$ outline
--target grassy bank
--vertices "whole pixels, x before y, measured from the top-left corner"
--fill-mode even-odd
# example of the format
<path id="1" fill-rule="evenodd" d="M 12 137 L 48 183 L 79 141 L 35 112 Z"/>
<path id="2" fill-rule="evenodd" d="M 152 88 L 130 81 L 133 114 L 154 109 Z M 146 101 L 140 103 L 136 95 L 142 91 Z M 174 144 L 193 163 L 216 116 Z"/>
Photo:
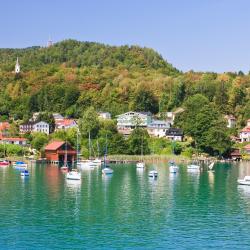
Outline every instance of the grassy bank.
<path id="1" fill-rule="evenodd" d="M 134 161 L 138 161 L 142 159 L 146 162 L 152 163 L 153 162 L 168 162 L 171 160 L 175 161 L 177 163 L 186 163 L 190 162 L 190 158 L 184 156 L 170 155 L 145 155 L 141 157 L 140 155 L 109 155 L 108 158 L 108 160 L 116 160 L 121 161 L 119 160 Z"/>

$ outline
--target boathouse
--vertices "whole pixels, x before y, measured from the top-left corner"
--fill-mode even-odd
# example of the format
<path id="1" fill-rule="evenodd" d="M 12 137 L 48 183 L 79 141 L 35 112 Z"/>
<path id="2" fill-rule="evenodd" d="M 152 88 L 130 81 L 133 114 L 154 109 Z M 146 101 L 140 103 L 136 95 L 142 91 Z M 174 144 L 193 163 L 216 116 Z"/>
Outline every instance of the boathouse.
<path id="1" fill-rule="evenodd" d="M 77 160 L 76 159 L 77 153 L 75 149 L 67 142 L 63 141 L 51 141 L 45 148 L 45 158 L 49 161 L 53 163 L 62 163 L 66 161 L 72 163 Z"/>

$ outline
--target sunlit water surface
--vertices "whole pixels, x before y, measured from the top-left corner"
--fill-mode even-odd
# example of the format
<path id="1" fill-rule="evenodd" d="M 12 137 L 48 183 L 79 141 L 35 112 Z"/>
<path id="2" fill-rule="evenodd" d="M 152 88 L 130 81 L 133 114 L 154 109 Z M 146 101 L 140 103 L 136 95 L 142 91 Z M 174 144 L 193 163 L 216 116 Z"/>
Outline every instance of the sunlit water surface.
<path id="1" fill-rule="evenodd" d="M 250 187 L 238 187 L 236 178 L 250 175 L 250 164 L 245 163 L 240 165 L 220 164 L 215 166 L 215 172 L 188 173 L 184 165 L 179 173 L 175 175 L 169 173 L 167 164 L 149 165 L 143 170 L 138 171 L 134 165 L 120 165 L 112 166 L 115 173 L 111 176 L 103 176 L 100 169 L 82 171 L 82 182 L 72 181 L 67 181 L 64 174 L 54 166 L 34 165 L 29 167 L 31 177 L 21 178 L 20 173 L 11 167 L 0 168 L 0 249 L 7 249 L 209 249 L 250 249 Z M 153 180 L 148 177 L 148 171 L 157 168 L 159 175 L 158 180 Z"/>

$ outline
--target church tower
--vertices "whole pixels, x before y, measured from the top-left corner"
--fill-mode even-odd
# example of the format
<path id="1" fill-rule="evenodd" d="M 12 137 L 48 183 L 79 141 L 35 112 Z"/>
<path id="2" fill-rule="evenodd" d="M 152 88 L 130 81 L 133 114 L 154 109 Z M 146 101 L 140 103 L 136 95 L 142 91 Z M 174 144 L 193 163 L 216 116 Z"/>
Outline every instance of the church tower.
<path id="1" fill-rule="evenodd" d="M 18 74 L 20 73 L 20 65 L 18 60 L 18 56 L 17 59 L 15 67 L 15 73 Z"/>

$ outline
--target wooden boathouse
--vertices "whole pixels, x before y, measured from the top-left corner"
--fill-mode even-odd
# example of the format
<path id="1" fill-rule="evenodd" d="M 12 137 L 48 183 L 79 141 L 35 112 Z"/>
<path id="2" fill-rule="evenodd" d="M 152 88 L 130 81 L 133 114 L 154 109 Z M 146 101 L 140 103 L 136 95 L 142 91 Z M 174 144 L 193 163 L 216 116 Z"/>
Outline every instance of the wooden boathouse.
<path id="1" fill-rule="evenodd" d="M 75 149 L 67 142 L 63 141 L 51 141 L 45 148 L 45 156 L 46 160 L 52 163 L 62 164 L 63 163 L 67 161 L 67 162 L 72 164 L 75 160 L 76 162 L 77 153 Z"/>

